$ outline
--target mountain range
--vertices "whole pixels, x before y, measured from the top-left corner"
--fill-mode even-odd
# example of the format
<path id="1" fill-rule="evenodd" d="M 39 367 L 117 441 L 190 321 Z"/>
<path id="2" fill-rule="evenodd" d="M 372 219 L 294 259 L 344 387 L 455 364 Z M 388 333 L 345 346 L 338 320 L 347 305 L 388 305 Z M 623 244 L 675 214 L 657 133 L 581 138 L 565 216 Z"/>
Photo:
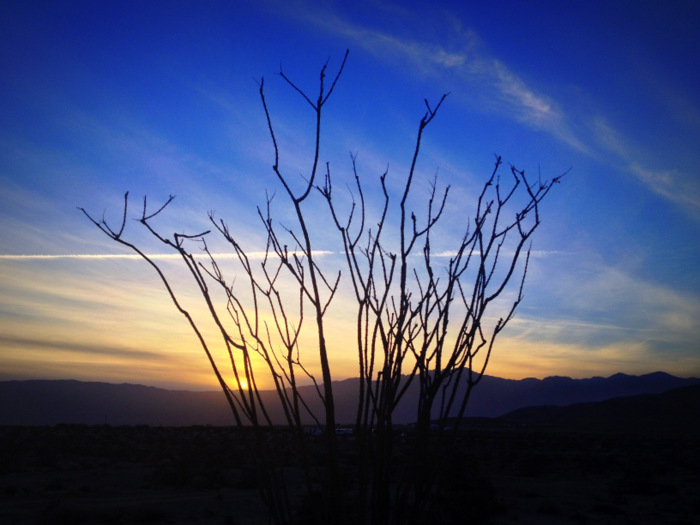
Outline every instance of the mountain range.
<path id="1" fill-rule="evenodd" d="M 577 403 L 566 406 L 537 406 L 520 408 L 496 419 L 501 424 L 524 426 L 551 427 L 576 431 L 620 431 L 646 434 L 663 434 L 696 438 L 700 437 L 700 383 L 695 385 L 676 388 L 660 393 L 618 397 L 608 400 L 590 403 Z"/>
<path id="2" fill-rule="evenodd" d="M 119 425 L 136 425 L 140 424 L 170 426 L 203 425 L 232 425 L 233 420 L 222 393 L 218 391 L 202 392 L 164 389 L 134 384 L 117 384 L 68 380 L 0 381 L 0 425 L 104 424 Z M 556 418 L 556 408 L 578 403 L 593 403 L 620 397 L 662 393 L 677 388 L 700 384 L 700 378 L 680 378 L 661 372 L 638 376 L 616 374 L 606 378 L 575 379 L 564 377 L 512 380 L 488 376 L 474 389 L 466 415 L 470 417 L 499 417 L 525 407 L 549 406 L 548 416 L 538 415 L 535 419 L 545 417 Z M 355 379 L 334 382 L 337 421 L 344 424 L 353 422 L 359 381 Z M 395 410 L 396 424 L 408 423 L 414 420 L 412 399 L 417 393 L 409 390 L 406 398 Z M 310 386 L 300 388 L 309 400 L 313 398 Z M 273 410 L 271 414 L 274 421 L 281 421 L 281 415 Z M 262 393 L 263 398 L 270 399 L 275 393 L 268 391 Z M 320 402 L 312 403 L 312 408 L 320 414 Z"/>

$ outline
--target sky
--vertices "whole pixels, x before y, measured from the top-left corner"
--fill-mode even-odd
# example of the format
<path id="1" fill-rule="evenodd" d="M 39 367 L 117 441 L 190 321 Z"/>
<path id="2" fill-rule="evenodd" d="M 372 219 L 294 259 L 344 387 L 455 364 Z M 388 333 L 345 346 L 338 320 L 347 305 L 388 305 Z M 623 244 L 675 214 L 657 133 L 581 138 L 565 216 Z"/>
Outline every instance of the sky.
<path id="1" fill-rule="evenodd" d="M 454 2 L 358 1 L 48 2 L 8 0 L 0 4 L 0 379 L 77 379 L 192 389 L 216 388 L 214 377 L 190 327 L 175 309 L 151 268 L 99 232 L 77 208 L 118 225 L 126 190 L 136 217 L 144 195 L 154 207 L 177 197 L 157 221 L 163 232 L 203 232 L 209 211 L 226 220 L 252 254 L 265 248 L 256 208 L 275 192 L 275 219 L 289 219 L 272 167 L 273 150 L 258 90 L 262 78 L 281 150 L 280 163 L 296 184 L 311 165 L 314 117 L 307 103 L 279 76 L 280 67 L 302 90 L 315 93 L 322 65 L 335 73 L 347 48 L 350 57 L 325 111 L 320 161 L 330 163 L 339 185 L 351 175 L 350 154 L 354 154 L 370 202 L 378 202 L 378 178 L 387 168 L 390 189 L 397 190 L 406 176 L 425 103 L 450 93 L 425 134 L 415 184 L 417 195 L 427 198 L 430 181 L 437 172 L 439 187 L 451 186 L 445 242 L 460 236 L 473 213 L 478 190 L 492 171 L 495 154 L 534 177 L 548 179 L 569 172 L 543 204 L 522 302 L 513 321 L 500 336 L 487 373 L 513 379 L 559 375 L 579 378 L 664 371 L 684 377 L 700 376 L 700 38 L 700 4 L 693 2 L 610 1 Z M 334 380 L 357 376 L 352 330 L 342 292 L 328 314 Z M 164 266 L 187 301 L 197 299 L 176 260 L 129 219 L 127 235 Z M 343 259 L 322 205 L 308 209 L 326 265 Z M 225 245 L 212 244 L 227 262 Z"/>

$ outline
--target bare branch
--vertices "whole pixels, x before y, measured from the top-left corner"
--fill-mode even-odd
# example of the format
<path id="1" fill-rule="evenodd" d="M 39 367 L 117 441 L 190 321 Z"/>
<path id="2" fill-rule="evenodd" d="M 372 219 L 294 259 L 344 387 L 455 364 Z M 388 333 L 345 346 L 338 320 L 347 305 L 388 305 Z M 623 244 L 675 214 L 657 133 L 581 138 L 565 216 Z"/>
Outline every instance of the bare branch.
<path id="1" fill-rule="evenodd" d="M 327 318 L 340 297 L 343 315 L 354 318 L 355 333 L 342 346 L 355 345 L 359 379 L 355 432 L 357 486 L 353 488 L 357 514 L 347 518 L 348 523 L 429 523 L 431 499 L 444 488 L 438 460 L 454 446 L 454 433 L 430 433 L 431 425 L 457 428 L 475 386 L 482 380 L 493 355 L 496 340 L 513 318 L 523 299 L 534 233 L 540 224 L 540 205 L 560 178 L 529 180 L 524 171 L 509 165 L 510 173 L 501 177 L 502 159 L 496 155 L 493 169 L 476 199 L 473 216 L 449 214 L 450 185 L 438 189 L 437 173 L 432 177 L 425 210 L 408 210 L 425 130 L 445 103 L 446 93 L 433 105 L 425 98 L 425 112 L 419 120 L 410 166 L 399 191 L 392 192 L 387 182 L 388 169 L 378 176 L 377 195 L 381 203 L 372 211 L 355 153 L 350 154 L 353 181 L 346 182 L 347 193 L 334 191 L 334 175 L 328 160 L 319 183 L 322 111 L 346 67 L 348 50 L 328 87 L 326 78 L 329 60 L 320 69 L 317 96 L 309 96 L 280 69 L 280 77 L 310 105 L 316 123 L 309 171 L 301 176 L 304 184 L 297 188 L 280 168 L 280 151 L 261 77 L 259 93 L 274 153 L 273 177 L 283 190 L 280 203 L 289 207 L 282 226 L 273 219 L 275 192 L 257 210 L 265 246 L 260 259 L 253 258 L 237 237 L 235 228 L 209 214 L 212 229 L 196 233 L 162 234 L 153 221 L 175 200 L 172 195 L 152 213 L 145 197 L 138 223 L 158 241 L 178 255 L 198 293 L 199 308 L 194 315 L 185 307 L 165 269 L 127 238 L 128 191 L 126 195 L 119 227 L 111 228 L 104 216 L 100 220 L 78 208 L 106 236 L 140 255 L 155 271 L 177 310 L 188 320 L 225 395 L 237 425 L 251 427 L 249 449 L 260 478 L 260 491 L 274 523 L 287 524 L 296 519 L 282 473 L 272 437 L 281 421 L 290 427 L 301 463 L 308 496 L 318 490 L 317 468 L 311 460 L 304 426 L 308 421 L 324 427 L 323 500 L 317 522 L 340 525 L 345 486 L 340 474 L 341 457 L 336 436 L 336 405 L 328 334 L 335 330 Z M 338 235 L 334 252 L 344 254 L 344 263 L 335 268 L 322 259 L 311 219 L 320 208 L 325 208 Z M 400 464 L 394 451 L 397 406 L 414 399 L 415 432 Z M 443 226 L 447 220 L 466 225 L 464 234 L 451 243 L 449 259 L 436 255 L 436 246 L 445 246 Z M 218 260 L 206 244 L 212 232 L 223 239 L 234 253 L 233 262 Z M 214 330 L 204 330 L 196 320 L 204 314 Z M 191 242 L 207 256 L 194 255 Z"/>

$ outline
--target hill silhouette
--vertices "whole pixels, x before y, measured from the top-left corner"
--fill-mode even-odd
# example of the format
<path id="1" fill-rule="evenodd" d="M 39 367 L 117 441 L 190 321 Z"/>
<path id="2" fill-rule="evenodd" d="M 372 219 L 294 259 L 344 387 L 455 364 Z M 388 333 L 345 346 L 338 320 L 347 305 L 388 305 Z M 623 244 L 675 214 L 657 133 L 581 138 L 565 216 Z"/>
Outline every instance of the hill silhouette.
<path id="1" fill-rule="evenodd" d="M 667 433 L 700 436 L 700 384 L 677 388 L 662 393 L 620 397 L 594 403 L 579 403 L 566 406 L 541 406 L 520 408 L 497 419 L 519 425 L 538 426 L 553 426 L 575 430 L 640 432 L 645 434 L 654 433 Z"/>
<path id="2" fill-rule="evenodd" d="M 220 391 L 199 392 L 163 389 L 135 384 L 116 384 L 67 380 L 0 381 L 0 425 L 31 425 L 86 424 L 180 426 L 199 425 L 233 425 L 233 419 Z M 543 423 L 565 417 L 557 408 L 577 403 L 591 403 L 619 397 L 661 393 L 684 386 L 700 385 L 699 378 L 678 378 L 662 372 L 638 376 L 616 374 L 607 378 L 576 379 L 561 377 L 515 380 L 486 376 L 474 391 L 466 416 L 472 417 L 497 417 L 507 414 L 512 418 L 525 418 L 525 412 L 518 415 L 509 414 L 520 408 L 536 406 L 549 406 L 533 417 Z M 349 379 L 334 383 L 338 420 L 341 424 L 353 422 L 357 395 L 358 379 Z M 412 400 L 417 393 L 409 390 L 406 400 L 396 410 L 395 421 L 398 425 L 413 422 Z M 643 417 L 646 409 L 629 406 L 628 414 Z M 658 409 L 671 417 L 675 412 L 670 408 Z M 280 414 L 271 410 L 273 420 L 281 422 Z M 272 399 L 274 392 L 262 392 L 265 399 Z M 586 408 L 578 408 L 580 414 L 576 418 L 584 418 Z M 310 387 L 301 387 L 311 400 Z M 313 408 L 318 409 L 318 403 L 311 403 Z"/>

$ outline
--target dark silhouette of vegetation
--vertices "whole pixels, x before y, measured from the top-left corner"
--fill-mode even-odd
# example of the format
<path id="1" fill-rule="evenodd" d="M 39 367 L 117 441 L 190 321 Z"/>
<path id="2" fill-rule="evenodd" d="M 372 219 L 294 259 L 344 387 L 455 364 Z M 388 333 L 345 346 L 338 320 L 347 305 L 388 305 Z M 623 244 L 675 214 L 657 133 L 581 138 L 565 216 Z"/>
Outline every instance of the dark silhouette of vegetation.
<path id="1" fill-rule="evenodd" d="M 261 79 L 259 90 L 273 148 L 273 171 L 294 223 L 280 226 L 273 220 L 273 197 L 257 210 L 267 241 L 262 259 L 253 258 L 226 222 L 210 213 L 211 231 L 163 236 L 152 223 L 172 203 L 173 197 L 153 210 L 145 198 L 139 222 L 161 243 L 181 256 L 217 329 L 215 343 L 180 300 L 163 266 L 126 237 L 128 192 L 125 196 L 122 222 L 116 229 L 80 208 L 106 236 L 136 252 L 154 268 L 178 310 L 186 317 L 208 358 L 238 426 L 245 427 L 258 488 L 275 524 L 296 522 L 389 524 L 424 523 L 444 498 L 445 484 L 457 476 L 442 476 L 453 457 L 454 436 L 471 394 L 485 373 L 497 337 L 508 324 L 521 300 L 529 261 L 531 237 L 540 223 L 540 204 L 560 178 L 532 181 L 512 165 L 504 169 L 500 156 L 476 200 L 473 215 L 446 219 L 449 187 L 440 190 L 434 177 L 423 210 L 414 209 L 417 166 L 423 135 L 441 110 L 447 94 L 433 104 L 425 101 L 426 110 L 419 123 L 411 162 L 400 193 L 393 195 L 384 172 L 377 179 L 382 198 L 378 210 L 369 205 L 354 155 L 351 159 L 354 186 L 348 199 L 336 194 L 331 166 L 320 159 L 324 110 L 339 81 L 348 57 L 347 52 L 335 75 L 328 77 L 328 62 L 321 69 L 317 94 L 307 94 L 282 71 L 279 75 L 309 106 L 315 122 L 314 146 L 310 154 L 311 168 L 300 184 L 280 164 L 283 157 Z M 327 313 L 343 284 L 352 289 L 355 344 L 360 384 L 352 443 L 339 448 L 328 335 L 331 328 Z M 342 267 L 329 268 L 317 258 L 319 246 L 309 216 L 325 206 L 331 227 L 335 227 L 344 260 Z M 415 426 L 404 442 L 395 428 L 391 415 L 410 389 L 416 389 Z M 206 243 L 212 233 L 218 233 L 236 255 L 235 283 Z M 288 429 L 283 431 L 274 426 L 269 404 L 263 402 L 260 387 L 272 383 Z M 447 255 L 434 253 L 433 245 L 445 245 L 443 221 L 465 225 L 461 236 L 455 238 Z M 317 414 L 297 387 L 311 382 L 324 410 Z M 325 430 L 320 437 L 307 435 L 305 423 L 310 418 Z M 229 360 L 224 366 L 215 358 L 215 344 L 224 345 Z M 299 484 L 287 481 L 297 471 L 305 489 L 299 498 Z"/>

